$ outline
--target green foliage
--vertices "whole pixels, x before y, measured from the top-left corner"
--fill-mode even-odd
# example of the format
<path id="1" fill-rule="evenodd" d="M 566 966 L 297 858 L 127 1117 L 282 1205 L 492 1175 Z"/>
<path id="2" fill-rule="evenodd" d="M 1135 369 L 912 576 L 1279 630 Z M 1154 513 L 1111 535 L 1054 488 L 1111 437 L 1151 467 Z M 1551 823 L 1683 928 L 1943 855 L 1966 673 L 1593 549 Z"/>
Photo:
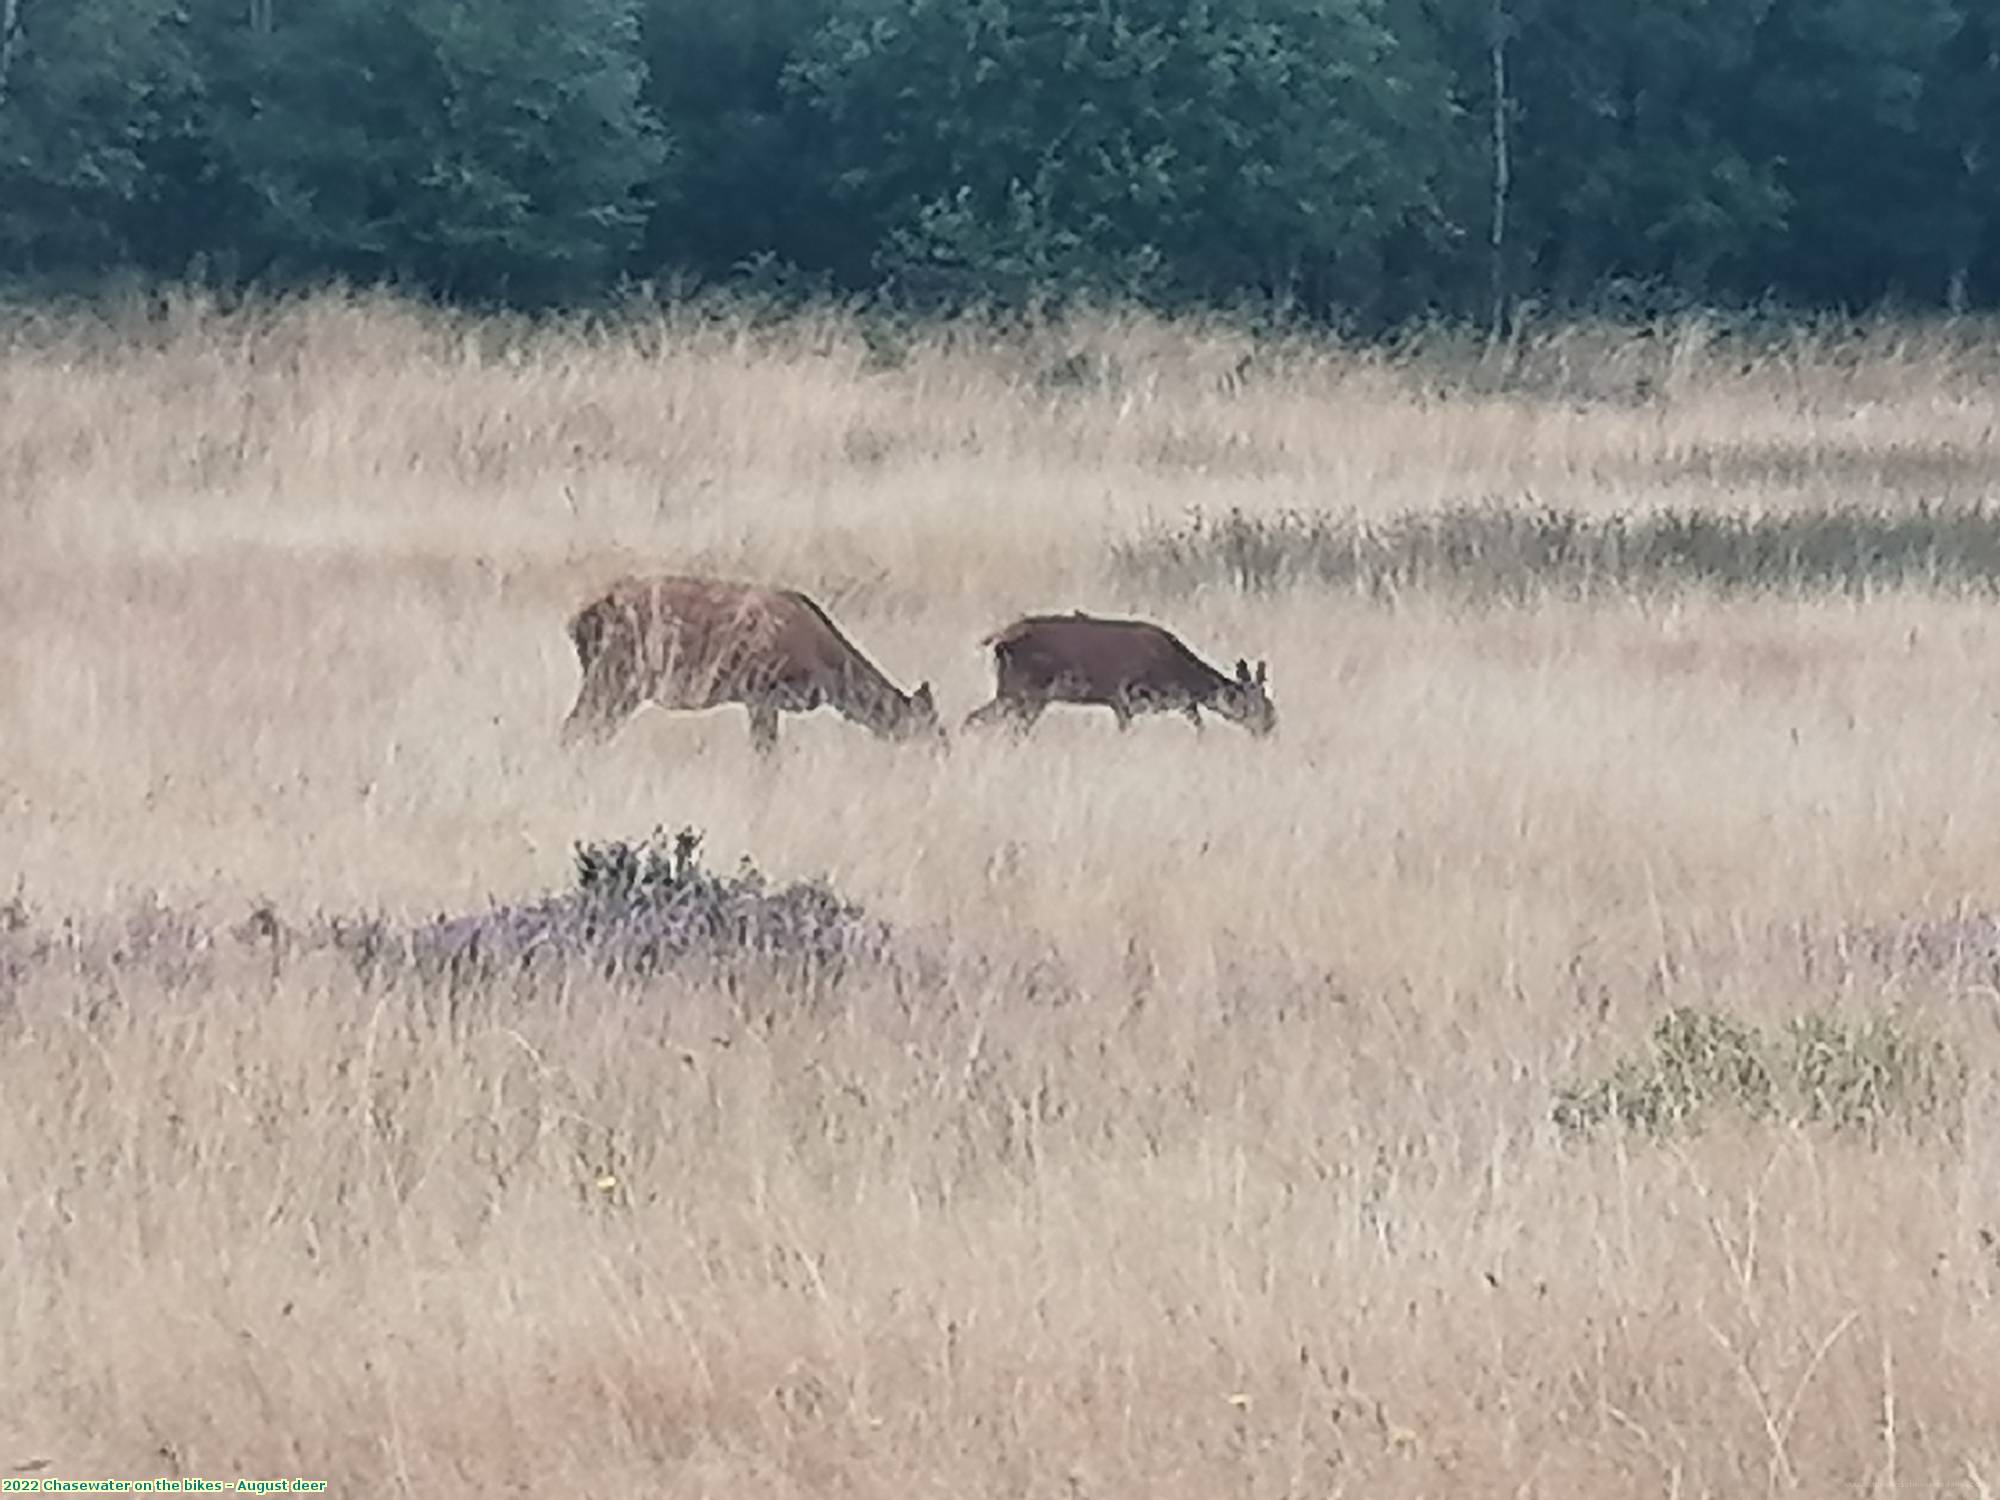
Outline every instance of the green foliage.
<path id="1" fill-rule="evenodd" d="M 866 255 L 828 214 L 814 122 L 784 83 L 786 69 L 824 24 L 835 0 L 648 0 L 643 17 L 643 55 L 648 69 L 647 102 L 676 146 L 671 190 L 660 193 L 644 251 L 648 267 L 676 265 L 716 275 L 736 275 L 756 265 L 769 277 L 777 264 L 818 269 Z"/>
<path id="2" fill-rule="evenodd" d="M 403 280 L 456 297 L 533 304 L 584 297 L 604 288 L 628 264 L 663 157 L 663 139 L 642 104 L 637 18 L 630 0 L 335 0 L 280 10 L 267 30 L 248 25 L 235 7 L 211 0 L 196 37 L 216 86 L 205 100 L 209 150 L 241 206 L 232 249 L 247 268 L 292 279 L 334 274 L 360 281 Z"/>
<path id="3" fill-rule="evenodd" d="M 1385 29 L 1365 0 L 1123 0 L 845 0 L 790 75 L 823 127 L 829 177 L 840 205 L 868 225 L 878 270 L 918 294 L 1010 302 L 1082 291 L 1215 298 L 1246 291 L 1321 301 L 1367 295 L 1389 238 L 1428 207 L 1435 141 L 1450 110 L 1446 78 Z"/>
<path id="4" fill-rule="evenodd" d="M 1183 593 L 1215 585 L 1256 592 L 1307 585 L 1385 598 L 1428 588 L 1482 600 L 1642 593 L 1693 586 L 1731 593 L 1839 591 L 1852 594 L 1901 587 L 1989 591 L 2000 587 L 2000 512 L 1983 506 L 1917 506 L 1907 511 L 1873 511 L 1855 507 L 1748 515 L 1695 511 L 1593 517 L 1554 508 L 1516 509 L 1495 502 L 1402 516 L 1378 523 L 1312 511 L 1253 517 L 1234 510 L 1216 519 L 1197 513 L 1186 523 L 1113 544 L 1114 571 L 1149 590 Z"/>
<path id="5" fill-rule="evenodd" d="M 176 98 L 189 82 L 175 0 L 0 0 L 0 225 L 0 270 L 44 278 L 103 272 L 132 254 L 128 208 L 144 189 L 147 144 L 170 131 Z"/>
<path id="6" fill-rule="evenodd" d="M 1946 1126 L 1963 1095 L 1966 1071 L 1944 1042 L 1915 1034 L 1893 1015 L 1880 1015 L 1855 1024 L 1816 1012 L 1793 1018 L 1774 1036 L 1717 1012 L 1684 1007 L 1671 1011 L 1655 1024 L 1643 1053 L 1619 1059 L 1601 1079 L 1558 1087 L 1553 1117 L 1566 1132 L 1583 1135 L 1611 1124 L 1656 1135 L 1693 1131 L 1718 1114 L 1873 1134 L 1890 1127 Z"/>
<path id="7" fill-rule="evenodd" d="M 1963 1093 L 1965 1071 L 1944 1042 L 1912 1035 L 1892 1016 L 1879 1016 L 1853 1028 L 1825 1015 L 1809 1014 L 1788 1021 L 1781 1048 L 1790 1070 L 1794 1099 L 1805 1120 L 1846 1129 L 1873 1129 L 1890 1119 L 1929 1119 L 1947 1112 Z"/>
<path id="8" fill-rule="evenodd" d="M 1521 149 L 1518 167 L 1521 252 L 1529 283 L 1574 299 L 1608 276 L 1667 282 L 1701 293 L 1713 288 L 1718 270 L 1746 265 L 1762 237 L 1782 222 L 1784 203 L 1773 160 L 1748 152 L 1729 119 L 1753 69 L 1757 40 L 1769 3 L 1716 6 L 1708 0 L 1651 0 L 1644 5 L 1586 4 L 1571 0 L 1517 0 L 1513 7 L 1515 82 Z"/>
<path id="9" fill-rule="evenodd" d="M 786 296 L 891 292 L 902 302 L 1026 306 L 1071 296 L 1266 307 L 1364 326 L 1484 312 L 1496 263 L 1511 294 L 1534 304 L 1647 310 L 1720 300 L 1850 306 L 1887 297 L 1954 308 L 2000 301 L 2000 20 L 1990 0 L 1660 0 L 1643 6 L 1590 0 L 733 0 L 0 0 L 0 284 L 97 286 L 126 272 L 236 282 L 393 281 L 455 299 L 533 306 L 600 302 L 625 279 L 748 281 Z M 1492 250 L 1495 117 L 1504 126 L 1511 166 L 1501 253 Z"/>
<path id="10" fill-rule="evenodd" d="M 1659 1132 L 1695 1124 L 1701 1116 L 1720 1105 L 1757 1121 L 1771 1116 L 1779 1091 L 1764 1054 L 1764 1040 L 1756 1031 L 1717 1014 L 1682 1007 L 1667 1014 L 1654 1026 L 1647 1053 L 1619 1060 L 1605 1078 L 1592 1083 L 1559 1087 L 1554 1117 L 1567 1130 L 1582 1130 L 1609 1122 Z"/>
<path id="11" fill-rule="evenodd" d="M 1850 300 L 1892 293 L 1928 301 L 1941 300 L 1956 262 L 1968 273 L 1984 238 L 1991 275 L 1996 124 L 2000 124 L 2000 89 L 1996 89 L 1993 18 L 1984 0 L 1792 0 L 1769 7 L 1757 38 L 1755 65 L 1745 82 L 1744 143 L 1774 164 L 1774 179 L 1785 195 L 1786 216 L 1764 259 L 1787 266 L 1787 278 L 1806 298 Z"/>

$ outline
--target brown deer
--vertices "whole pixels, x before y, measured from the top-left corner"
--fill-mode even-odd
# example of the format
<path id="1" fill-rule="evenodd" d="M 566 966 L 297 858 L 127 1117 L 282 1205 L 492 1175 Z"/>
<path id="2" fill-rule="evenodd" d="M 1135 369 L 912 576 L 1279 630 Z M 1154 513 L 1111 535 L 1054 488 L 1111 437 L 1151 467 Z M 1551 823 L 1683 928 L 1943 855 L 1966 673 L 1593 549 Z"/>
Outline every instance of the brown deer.
<path id="1" fill-rule="evenodd" d="M 1150 712 L 1180 712 L 1200 730 L 1203 707 L 1230 719 L 1260 738 L 1276 729 L 1276 711 L 1267 690 L 1267 665 L 1260 661 L 1254 671 L 1240 659 L 1233 679 L 1210 667 L 1168 630 L 1146 622 L 1089 617 L 1081 612 L 1067 616 L 1027 616 L 984 640 L 993 652 L 996 675 L 995 698 L 968 716 L 967 729 L 1003 720 L 1025 734 L 1051 702 L 1103 705 L 1111 709 L 1122 732 L 1136 714 Z"/>
<path id="2" fill-rule="evenodd" d="M 776 748 L 780 712 L 807 712 L 826 704 L 885 739 L 945 738 L 928 682 L 906 696 L 843 635 L 820 606 L 801 593 L 694 576 L 623 579 L 577 612 L 568 627 L 583 674 L 577 700 L 562 727 L 564 744 L 607 740 L 646 700 L 673 710 L 699 710 L 735 702 L 747 707 L 753 747 L 763 753 Z"/>

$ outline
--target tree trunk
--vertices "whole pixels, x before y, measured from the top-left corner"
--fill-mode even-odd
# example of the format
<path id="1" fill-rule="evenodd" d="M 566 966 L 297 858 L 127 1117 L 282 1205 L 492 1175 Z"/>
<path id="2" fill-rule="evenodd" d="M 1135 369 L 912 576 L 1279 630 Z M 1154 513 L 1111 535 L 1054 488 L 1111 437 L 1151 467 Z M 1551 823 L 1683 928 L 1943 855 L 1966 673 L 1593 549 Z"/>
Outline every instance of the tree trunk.
<path id="1" fill-rule="evenodd" d="M 8 96 L 9 82 L 21 29 L 20 0 L 0 0 L 0 107 L 4 107 Z"/>
<path id="2" fill-rule="evenodd" d="M 1508 313 L 1506 258 L 1507 211 L 1511 181 L 1511 172 L 1506 65 L 1506 25 L 1505 0 L 1492 0 L 1489 44 L 1492 88 L 1491 131 L 1492 161 L 1492 197 L 1490 230 L 1489 339 L 1496 344 L 1505 336 Z"/>
<path id="3" fill-rule="evenodd" d="M 1967 311 L 1971 264 L 1976 253 L 1983 221 L 1979 188 L 1983 173 L 1983 154 L 1977 140 L 1967 143 L 1960 151 L 1960 181 L 1957 192 L 1958 208 L 1949 238 L 1945 292 L 1946 308 L 1951 317 L 1961 316 Z"/>

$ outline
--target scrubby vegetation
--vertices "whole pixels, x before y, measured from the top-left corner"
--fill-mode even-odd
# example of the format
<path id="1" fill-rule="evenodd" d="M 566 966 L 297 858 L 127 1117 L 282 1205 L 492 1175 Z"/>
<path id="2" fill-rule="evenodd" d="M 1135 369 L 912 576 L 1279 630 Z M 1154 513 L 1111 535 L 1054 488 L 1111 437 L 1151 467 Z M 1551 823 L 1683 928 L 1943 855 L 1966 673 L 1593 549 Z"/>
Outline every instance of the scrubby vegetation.
<path id="1" fill-rule="evenodd" d="M 1873 510 L 1857 506 L 1749 514 L 1671 509 L 1634 516 L 1599 516 L 1497 500 L 1375 520 L 1317 512 L 1197 514 L 1185 522 L 1112 543 L 1112 563 L 1122 579 L 1169 596 L 1217 586 L 1255 592 L 1306 586 L 1333 589 L 1383 601 L 1426 589 L 1485 600 L 1644 594 L 1690 587 L 1729 593 L 1797 594 L 1824 591 L 1858 597 L 1882 589 L 1911 588 L 1991 594 L 2000 583 L 2000 514 L 1981 503 Z"/>
<path id="2" fill-rule="evenodd" d="M 771 882 L 746 858 L 736 872 L 722 876 L 703 867 L 700 833 L 684 828 L 669 839 L 659 830 L 645 840 L 579 844 L 572 890 L 530 901 L 495 904 L 471 913 L 403 924 L 383 916 L 317 913 L 293 919 L 262 903 L 243 921 L 216 928 L 199 915 L 147 898 L 117 920 L 47 930 L 19 898 L 0 910 L 0 995 L 51 968 L 113 990 L 120 976 L 138 973 L 172 991 L 215 981 L 220 968 L 250 952 L 265 952 L 289 966 L 325 950 L 343 955 L 366 986 L 387 989 L 407 979 L 457 992 L 496 987 L 547 997 L 584 978 L 630 992 L 662 978 L 757 966 L 766 982 L 811 992 L 844 978 L 853 964 L 883 963 L 890 954 L 890 931 L 821 881 Z"/>
<path id="3" fill-rule="evenodd" d="M 837 979 L 851 962 L 882 958 L 888 946 L 888 931 L 821 881 L 770 884 L 747 858 L 736 873 L 720 876 L 702 866 L 699 833 L 684 828 L 669 843 L 661 833 L 638 843 L 619 841 L 578 846 L 574 890 L 530 903 L 495 906 L 487 911 L 429 923 L 401 936 L 396 946 L 421 973 L 444 972 L 457 984 L 493 982 L 530 969 L 580 967 L 609 980 L 637 983 L 688 962 L 767 961 L 795 970 L 811 983 Z"/>
<path id="4" fill-rule="evenodd" d="M 1949 1128 L 1955 1124 L 1965 1082 L 1964 1068 L 1941 1041 L 1911 1033 L 1907 1023 L 1888 1013 L 1853 1023 L 1819 1012 L 1790 1017 L 1774 1035 L 1719 1012 L 1681 1007 L 1657 1021 L 1645 1052 L 1620 1059 L 1599 1079 L 1560 1087 L 1554 1117 L 1566 1130 L 1583 1134 L 1610 1123 L 1662 1135 L 1698 1129 L 1717 1115 L 1733 1115 L 1740 1121 L 1820 1125 L 1872 1134 L 1887 1128 Z"/>

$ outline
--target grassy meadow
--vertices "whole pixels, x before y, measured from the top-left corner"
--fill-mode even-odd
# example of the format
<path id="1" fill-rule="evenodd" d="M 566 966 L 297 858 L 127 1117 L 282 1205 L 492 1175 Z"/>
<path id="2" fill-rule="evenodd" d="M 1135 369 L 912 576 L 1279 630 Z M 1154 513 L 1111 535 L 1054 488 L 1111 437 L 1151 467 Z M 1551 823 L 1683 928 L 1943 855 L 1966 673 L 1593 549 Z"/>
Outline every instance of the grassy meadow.
<path id="1" fill-rule="evenodd" d="M 511 325 L 332 294 L 228 314 L 191 297 L 104 315 L 14 316 L 0 331 L 0 1476 L 326 1478 L 334 1494 L 854 1497 L 1993 1496 L 2000 1485 L 2000 565 L 2000 361 L 1990 327 L 1547 329 L 1498 354 L 1439 335 L 1375 351 L 1134 317 L 888 334 L 832 312 L 771 321 L 692 307 L 602 328 Z M 801 586 L 905 689 L 929 679 L 952 726 L 991 692 L 982 635 L 1025 611 L 1082 608 L 1156 618 L 1214 663 L 1269 659 L 1277 736 L 1054 709 L 1025 743 L 956 736 L 948 756 L 879 742 L 829 713 L 787 718 L 771 764 L 751 757 L 744 713 L 643 714 L 598 753 L 556 745 L 578 679 L 564 621 L 594 589 L 649 568 Z M 874 923 L 867 946 L 837 964 L 710 939 L 639 966 L 574 952 L 459 966 L 357 959 L 573 887 L 574 849 L 690 826 L 718 891 L 748 859 L 774 893 L 817 879 Z"/>

